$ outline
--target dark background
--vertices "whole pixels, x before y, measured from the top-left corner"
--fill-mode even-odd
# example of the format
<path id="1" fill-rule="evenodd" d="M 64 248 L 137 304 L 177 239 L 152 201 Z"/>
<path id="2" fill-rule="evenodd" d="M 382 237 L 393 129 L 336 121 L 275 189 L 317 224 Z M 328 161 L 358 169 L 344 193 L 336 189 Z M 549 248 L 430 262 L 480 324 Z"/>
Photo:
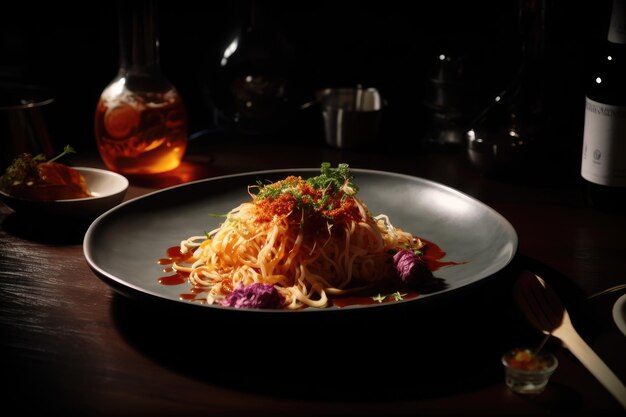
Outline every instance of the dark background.
<path id="1" fill-rule="evenodd" d="M 430 80 L 438 67 L 437 57 L 443 52 L 463 59 L 463 80 L 469 83 L 470 111 L 478 109 L 511 81 L 519 65 L 523 34 L 518 23 L 519 5 L 544 4 L 533 0 L 499 0 L 417 2 L 411 5 L 404 1 L 362 2 L 321 0 L 312 2 L 268 1 L 255 4 L 264 25 L 284 42 L 282 51 L 286 53 L 289 70 L 287 74 L 290 124 L 279 131 L 249 140 L 287 140 L 293 143 L 323 142 L 321 122 L 315 108 L 304 111 L 297 110 L 299 105 L 311 99 L 315 90 L 325 87 L 362 85 L 379 89 L 389 105 L 385 118 L 386 135 L 400 143 L 419 144 L 430 121 L 425 102 Z M 115 2 L 82 3 L 78 6 L 56 2 L 21 2 L 3 7 L 0 24 L 0 79 L 2 83 L 18 81 L 50 87 L 55 94 L 54 117 L 50 117 L 51 132 L 56 142 L 71 143 L 78 149 L 94 149 L 93 116 L 99 94 L 116 75 L 118 66 L 117 10 Z M 164 74 L 178 89 L 187 105 L 191 133 L 208 129 L 205 140 L 228 140 L 233 137 L 221 134 L 230 127 L 216 115 L 222 104 L 212 93 L 218 91 L 223 69 L 217 65 L 224 49 L 249 14 L 250 1 L 209 2 L 161 0 L 158 4 L 161 65 Z M 582 138 L 582 121 L 584 109 L 584 81 L 590 59 L 598 44 L 606 38 L 611 1 L 583 1 L 545 0 L 545 61 L 540 63 L 551 102 L 551 118 L 563 127 L 562 144 L 578 152 Z"/>

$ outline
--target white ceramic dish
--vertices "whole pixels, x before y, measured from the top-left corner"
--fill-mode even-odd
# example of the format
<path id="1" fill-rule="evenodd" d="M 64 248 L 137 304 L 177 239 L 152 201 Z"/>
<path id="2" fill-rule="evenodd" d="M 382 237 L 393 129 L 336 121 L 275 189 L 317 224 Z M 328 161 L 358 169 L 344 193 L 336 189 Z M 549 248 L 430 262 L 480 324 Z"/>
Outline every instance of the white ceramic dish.
<path id="1" fill-rule="evenodd" d="M 93 219 L 122 202 L 130 183 L 124 176 L 107 170 L 83 167 L 74 167 L 85 179 L 93 197 L 50 201 L 38 201 L 17 198 L 0 191 L 0 201 L 17 213 L 21 214 L 43 216 L 59 216 L 83 219 Z"/>
<path id="2" fill-rule="evenodd" d="M 612 312 L 613 318 L 619 330 L 626 336 L 626 294 L 624 294 L 616 301 L 613 307 Z"/>

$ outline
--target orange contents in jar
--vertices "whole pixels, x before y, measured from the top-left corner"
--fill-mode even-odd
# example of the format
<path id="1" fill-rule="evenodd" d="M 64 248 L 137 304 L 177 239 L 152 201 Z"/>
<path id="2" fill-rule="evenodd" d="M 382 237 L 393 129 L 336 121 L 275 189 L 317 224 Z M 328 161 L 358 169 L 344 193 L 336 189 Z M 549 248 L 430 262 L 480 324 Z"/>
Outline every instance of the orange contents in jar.
<path id="1" fill-rule="evenodd" d="M 130 92 L 124 88 L 121 94 L 110 87 L 104 91 L 96 109 L 95 122 L 95 133 L 99 152 L 108 169 L 125 174 L 151 174 L 165 172 L 178 167 L 186 149 L 188 136 L 187 116 L 183 101 L 175 88 L 163 93 Z"/>
<path id="2" fill-rule="evenodd" d="M 529 349 L 513 349 L 505 358 L 505 359 L 510 367 L 517 369 L 531 371 L 544 369 L 550 365 L 539 357 L 533 352 Z"/>

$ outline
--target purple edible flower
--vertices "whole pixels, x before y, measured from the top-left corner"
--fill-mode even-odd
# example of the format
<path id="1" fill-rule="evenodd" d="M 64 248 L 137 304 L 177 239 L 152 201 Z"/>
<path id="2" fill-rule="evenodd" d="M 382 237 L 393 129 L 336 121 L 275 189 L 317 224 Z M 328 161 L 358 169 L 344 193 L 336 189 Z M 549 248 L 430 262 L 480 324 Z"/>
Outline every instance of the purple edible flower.
<path id="1" fill-rule="evenodd" d="M 410 250 L 399 250 L 393 257 L 394 264 L 399 277 L 404 284 L 411 286 L 415 286 L 429 282 L 434 278 L 426 263 L 421 257 Z"/>
<path id="2" fill-rule="evenodd" d="M 278 309 L 284 307 L 285 299 L 272 284 L 254 283 L 247 286 L 241 285 L 230 294 L 226 299 L 221 302 L 222 305 L 237 308 L 254 308 L 269 309 L 274 308 Z"/>

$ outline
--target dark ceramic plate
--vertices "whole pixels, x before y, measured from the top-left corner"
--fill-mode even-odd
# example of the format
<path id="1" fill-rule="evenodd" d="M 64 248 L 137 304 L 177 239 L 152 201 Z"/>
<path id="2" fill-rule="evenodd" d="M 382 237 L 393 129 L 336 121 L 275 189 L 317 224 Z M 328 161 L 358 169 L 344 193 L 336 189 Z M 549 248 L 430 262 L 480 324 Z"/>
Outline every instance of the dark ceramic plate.
<path id="1" fill-rule="evenodd" d="M 179 298 L 181 293 L 189 292 L 189 286 L 185 284 L 170 286 L 159 284 L 158 278 L 166 275 L 157 260 L 166 256 L 167 248 L 178 245 L 181 240 L 193 235 L 200 235 L 217 227 L 221 219 L 208 215 L 212 213 L 226 213 L 249 198 L 247 187 L 261 181 L 277 181 L 289 175 L 299 175 L 305 178 L 319 174 L 319 169 L 287 169 L 246 173 L 198 181 L 158 191 L 126 202 L 105 213 L 91 224 L 84 238 L 84 255 L 89 265 L 96 275 L 120 293 L 127 295 L 161 299 L 173 303 L 191 304 Z M 503 216 L 481 202 L 457 190 L 429 180 L 395 173 L 358 169 L 353 169 L 360 197 L 374 215 L 386 213 L 394 225 L 437 244 L 446 254 L 444 261 L 464 262 L 460 265 L 446 266 L 436 271 L 435 276 L 444 280 L 446 286 L 440 290 L 409 300 L 400 301 L 393 304 L 416 303 L 453 292 L 492 276 L 510 263 L 516 253 L 518 242 L 516 231 Z M 295 313 L 370 308 L 389 305 L 383 304 L 321 309 L 308 308 Z M 197 308 L 228 309 L 224 307 L 193 303 Z"/>

